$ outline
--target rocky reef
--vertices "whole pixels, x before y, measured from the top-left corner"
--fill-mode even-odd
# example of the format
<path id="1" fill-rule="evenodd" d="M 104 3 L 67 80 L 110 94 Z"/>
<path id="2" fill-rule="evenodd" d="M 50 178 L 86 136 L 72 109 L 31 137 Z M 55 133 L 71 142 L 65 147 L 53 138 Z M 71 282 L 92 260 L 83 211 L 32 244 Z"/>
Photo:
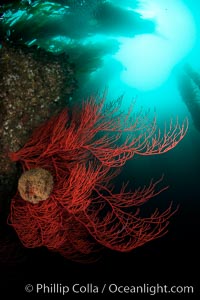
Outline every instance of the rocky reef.
<path id="1" fill-rule="evenodd" d="M 0 210 L 9 197 L 17 180 L 17 166 L 10 161 L 8 154 L 11 151 L 17 151 L 23 146 L 30 137 L 33 131 L 42 123 L 48 120 L 52 115 L 57 114 L 70 99 L 77 84 L 75 77 L 73 65 L 69 62 L 69 57 L 65 54 L 56 55 L 45 51 L 35 46 L 29 47 L 24 45 L 7 43 L 3 42 L 0 51 L 0 78 L 1 76 L 0 87 L 1 91 L 0 96 Z"/>

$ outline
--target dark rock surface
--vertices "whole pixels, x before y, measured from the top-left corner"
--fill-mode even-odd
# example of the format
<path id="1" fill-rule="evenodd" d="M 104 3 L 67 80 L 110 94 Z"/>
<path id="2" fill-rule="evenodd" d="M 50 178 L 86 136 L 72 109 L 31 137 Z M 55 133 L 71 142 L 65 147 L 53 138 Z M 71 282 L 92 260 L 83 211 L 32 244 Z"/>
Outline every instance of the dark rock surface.
<path id="1" fill-rule="evenodd" d="M 55 55 L 44 50 L 33 47 L 29 47 L 22 45 L 15 45 L 3 43 L 0 52 L 0 111 L 0 210 L 9 202 L 9 199 L 15 192 L 16 183 L 19 175 L 16 164 L 11 162 L 8 156 L 9 151 L 17 151 L 27 142 L 35 128 L 36 128 L 42 123 L 46 121 L 53 115 L 58 113 L 68 102 L 76 86 L 76 81 L 73 67 L 66 54 Z"/>

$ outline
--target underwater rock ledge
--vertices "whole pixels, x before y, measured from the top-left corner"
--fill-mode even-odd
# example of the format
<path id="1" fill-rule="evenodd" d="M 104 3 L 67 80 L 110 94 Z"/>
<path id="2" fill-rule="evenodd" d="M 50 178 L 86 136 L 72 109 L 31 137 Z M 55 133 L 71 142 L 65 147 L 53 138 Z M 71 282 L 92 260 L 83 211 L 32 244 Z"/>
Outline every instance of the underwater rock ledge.
<path id="1" fill-rule="evenodd" d="M 20 149 L 29 138 L 35 128 L 49 119 L 52 115 L 56 114 L 66 105 L 77 85 L 76 81 L 74 68 L 66 54 L 55 55 L 44 50 L 19 44 L 15 45 L 3 42 L 0 51 L 0 73 L 1 77 L 0 86 L 1 91 L 0 98 L 0 199 L 5 202 L 8 195 L 12 189 L 14 183 L 17 179 L 16 176 L 17 172 L 15 164 L 11 163 L 7 155 L 9 151 L 16 151 Z"/>

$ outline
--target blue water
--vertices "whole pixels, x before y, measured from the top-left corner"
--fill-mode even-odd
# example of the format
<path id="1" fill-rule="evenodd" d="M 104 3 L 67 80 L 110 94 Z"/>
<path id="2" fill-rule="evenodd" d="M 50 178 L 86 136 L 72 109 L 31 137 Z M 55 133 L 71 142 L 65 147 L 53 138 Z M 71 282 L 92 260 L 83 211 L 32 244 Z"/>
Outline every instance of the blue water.
<path id="1" fill-rule="evenodd" d="M 150 116 L 156 115 L 158 128 L 163 128 L 164 123 L 168 124 L 178 117 L 180 124 L 186 117 L 189 121 L 189 128 L 185 138 L 178 146 L 169 153 L 157 156 L 143 157 L 136 157 L 127 163 L 123 170 L 124 179 L 133 180 L 132 189 L 144 183 L 147 184 L 152 177 L 158 178 L 161 174 L 165 174 L 166 185 L 170 184 L 171 191 L 176 190 L 171 197 L 178 202 L 182 202 L 182 193 L 187 205 L 199 205 L 197 199 L 199 195 L 198 184 L 200 177 L 199 159 L 200 139 L 200 133 L 194 124 L 192 115 L 182 97 L 177 82 L 184 72 L 184 65 L 189 64 L 196 73 L 200 72 L 199 54 L 200 50 L 200 20 L 199 16 L 200 4 L 197 0 L 169 0 L 107 1 L 105 5 L 101 6 L 102 1 L 78 1 L 63 1 L 52 2 L 38 1 L 28 1 L 30 5 L 25 1 L 21 1 L 21 6 L 6 10 L 4 14 L 4 24 L 7 29 L 7 38 L 12 39 L 13 37 L 30 46 L 36 45 L 54 53 L 60 53 L 64 51 L 69 54 L 71 61 L 75 63 L 79 88 L 75 92 L 72 98 L 72 102 L 80 101 L 95 93 L 101 93 L 107 88 L 107 101 L 113 100 L 123 94 L 122 109 L 127 110 L 132 101 L 136 99 L 135 112 L 139 111 L 141 107 L 144 113 L 150 109 Z"/>
<path id="2" fill-rule="evenodd" d="M 158 179 L 164 173 L 164 178 L 161 186 L 169 186 L 168 190 L 154 199 L 150 199 L 152 207 L 167 208 L 171 201 L 180 206 L 179 212 L 173 217 L 168 237 L 153 245 L 157 246 L 159 250 L 152 250 L 151 245 L 144 249 L 140 258 L 147 262 L 146 251 L 158 251 L 158 256 L 176 262 L 180 266 L 183 260 L 179 256 L 183 257 L 186 265 L 194 264 L 198 256 L 192 253 L 197 253 L 199 236 L 199 230 L 200 194 L 199 190 L 200 176 L 200 132 L 194 124 L 193 117 L 182 97 L 177 82 L 184 72 L 184 65 L 188 64 L 200 75 L 200 62 L 199 58 L 200 48 L 200 2 L 196 0 L 142 0 L 137 2 L 129 0 L 107 1 L 118 8 L 114 11 L 117 18 L 106 20 L 91 18 L 91 12 L 97 5 L 99 1 L 90 1 L 92 5 L 87 7 L 75 5 L 73 18 L 61 15 L 59 30 L 52 36 L 44 33 L 35 39 L 34 31 L 29 40 L 26 36 L 26 44 L 33 45 L 39 45 L 49 51 L 57 53 L 64 51 L 69 52 L 72 60 L 78 66 L 77 75 L 79 87 L 71 99 L 75 102 L 97 92 L 101 93 L 107 88 L 107 102 L 124 94 L 122 107 L 125 111 L 132 101 L 136 98 L 136 111 L 142 107 L 144 112 L 150 109 L 152 113 L 156 112 L 157 124 L 162 128 L 164 123 L 169 124 L 170 120 L 179 118 L 180 123 L 187 117 L 189 121 L 189 129 L 184 139 L 171 151 L 162 155 L 135 157 L 125 165 L 118 180 L 119 183 L 129 180 L 132 191 L 139 186 L 147 185 L 152 178 Z M 119 8 L 131 11 L 130 15 L 136 12 L 142 14 L 135 21 L 135 28 L 130 18 L 127 20 L 122 13 L 120 17 L 125 24 L 119 23 Z M 38 9 L 35 14 L 39 20 L 46 18 Z M 60 11 L 61 7 L 57 6 L 52 12 L 53 16 Z M 134 258 L 129 263 L 135 268 Z M 200 90 L 196 87 L 197 95 Z M 138 262 L 137 270 L 141 267 Z M 52 17 L 48 11 L 48 18 Z M 147 274 L 151 274 L 150 269 Z"/>

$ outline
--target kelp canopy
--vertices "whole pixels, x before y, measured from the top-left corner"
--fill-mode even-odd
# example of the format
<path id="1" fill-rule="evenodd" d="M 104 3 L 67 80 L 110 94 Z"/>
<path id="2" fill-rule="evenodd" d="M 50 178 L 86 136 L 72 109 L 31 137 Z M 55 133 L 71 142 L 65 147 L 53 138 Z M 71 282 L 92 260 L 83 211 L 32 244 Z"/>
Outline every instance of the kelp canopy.
<path id="1" fill-rule="evenodd" d="M 70 55 L 78 70 L 91 72 L 100 67 L 104 56 L 117 52 L 119 45 L 118 37 L 133 37 L 137 34 L 155 32 L 155 25 L 153 21 L 142 19 L 139 13 L 134 11 L 137 5 L 137 1 L 131 1 L 128 7 L 120 6 L 120 1 L 90 0 L 67 0 L 53 1 L 27 0 L 25 1 L 7 1 L 1 8 L 1 16 L 0 29 L 3 34 L 2 39 L 15 43 L 22 43 L 30 46 L 35 45 L 53 53 L 59 53 L 64 52 Z"/>

